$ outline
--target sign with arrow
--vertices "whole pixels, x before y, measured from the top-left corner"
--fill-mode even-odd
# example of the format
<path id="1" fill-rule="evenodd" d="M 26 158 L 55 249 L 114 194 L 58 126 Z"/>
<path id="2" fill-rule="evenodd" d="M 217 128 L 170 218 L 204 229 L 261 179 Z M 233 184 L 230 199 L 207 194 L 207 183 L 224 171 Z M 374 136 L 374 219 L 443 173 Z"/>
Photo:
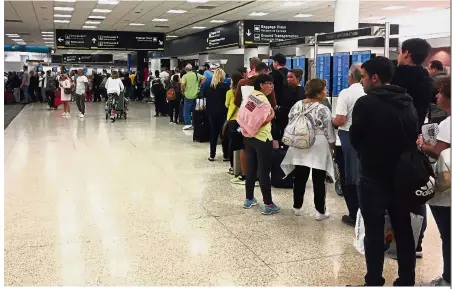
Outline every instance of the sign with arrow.
<path id="1" fill-rule="evenodd" d="M 81 63 L 87 64 L 96 63 L 113 63 L 113 55 L 111 54 L 63 54 L 62 57 L 62 63 L 66 64 Z"/>
<path id="2" fill-rule="evenodd" d="M 57 49 L 71 49 L 116 50 L 164 50 L 165 42 L 165 37 L 164 33 L 144 32 L 109 31 L 91 30 L 80 30 L 56 29 Z"/>

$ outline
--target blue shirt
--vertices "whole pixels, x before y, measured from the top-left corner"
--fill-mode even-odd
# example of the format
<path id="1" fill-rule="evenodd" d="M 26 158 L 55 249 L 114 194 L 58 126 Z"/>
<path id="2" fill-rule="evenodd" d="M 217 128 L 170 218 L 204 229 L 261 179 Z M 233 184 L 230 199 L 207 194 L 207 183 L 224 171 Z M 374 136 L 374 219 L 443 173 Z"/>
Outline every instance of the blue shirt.
<path id="1" fill-rule="evenodd" d="M 232 81 L 232 79 L 230 78 L 225 78 L 224 83 L 228 85 L 229 87 L 231 85 Z"/>
<path id="2" fill-rule="evenodd" d="M 201 90 L 205 89 L 206 87 L 210 86 L 213 76 L 213 75 L 212 71 L 208 70 L 206 70 L 203 75 L 206 79 L 206 80 L 201 87 Z"/>

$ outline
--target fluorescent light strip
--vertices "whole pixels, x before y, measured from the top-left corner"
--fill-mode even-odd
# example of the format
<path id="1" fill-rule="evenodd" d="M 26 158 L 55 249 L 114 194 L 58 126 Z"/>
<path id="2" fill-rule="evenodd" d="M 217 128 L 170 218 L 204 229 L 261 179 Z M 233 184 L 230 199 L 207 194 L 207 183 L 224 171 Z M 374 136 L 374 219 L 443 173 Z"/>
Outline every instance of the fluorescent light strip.
<path id="1" fill-rule="evenodd" d="M 66 2 L 73 3 L 77 1 L 75 0 L 53 0 L 56 2 Z"/>
<path id="2" fill-rule="evenodd" d="M 302 18 L 306 18 L 314 16 L 311 14 L 298 14 L 293 17 Z"/>
<path id="3" fill-rule="evenodd" d="M 382 8 L 382 10 L 390 10 L 388 11 L 400 10 L 406 8 L 406 6 L 390 6 Z"/>
<path id="4" fill-rule="evenodd" d="M 268 13 L 260 12 L 254 12 L 248 15 L 251 16 L 263 16 L 268 15 Z"/>
<path id="5" fill-rule="evenodd" d="M 419 12 L 423 12 L 435 10 L 438 8 L 435 7 L 422 7 L 418 8 L 412 9 L 412 11 Z"/>
<path id="6" fill-rule="evenodd" d="M 156 22 L 166 22 L 169 20 L 167 19 L 160 18 L 156 18 L 151 21 Z"/>
<path id="7" fill-rule="evenodd" d="M 196 29 L 204 29 L 208 27 L 199 26 L 195 26 L 191 28 Z"/>
<path id="8" fill-rule="evenodd" d="M 54 17 L 63 18 L 71 18 L 72 16 L 73 15 L 63 14 L 54 14 Z"/>
<path id="9" fill-rule="evenodd" d="M 87 18 L 89 19 L 106 19 L 106 17 L 104 16 L 96 15 L 92 15 Z"/>
<path id="10" fill-rule="evenodd" d="M 109 13 L 113 10 L 107 9 L 93 9 L 93 11 L 91 12 L 96 13 Z"/>
<path id="11" fill-rule="evenodd" d="M 70 23 L 70 21 L 68 20 L 62 20 L 54 19 L 55 20 L 52 22 L 56 23 Z"/>
<path id="12" fill-rule="evenodd" d="M 209 1 L 210 0 L 187 0 L 188 3 L 205 3 Z"/>
<path id="13" fill-rule="evenodd" d="M 227 21 L 223 20 L 212 20 L 209 22 L 214 23 L 224 23 Z"/>
<path id="14" fill-rule="evenodd" d="M 299 6 L 305 3 L 303 2 L 284 2 L 284 6 L 288 7 L 292 7 Z"/>
<path id="15" fill-rule="evenodd" d="M 128 25 L 133 26 L 143 26 L 146 24 L 140 23 L 131 23 Z"/>
<path id="16" fill-rule="evenodd" d="M 18 42 L 25 41 L 22 39 L 12 39 L 13 41 Z"/>
<path id="17" fill-rule="evenodd" d="M 376 21 L 384 19 L 384 17 L 380 16 L 371 16 L 373 17 L 369 17 L 365 18 L 365 20 L 369 20 L 372 21 L 372 20 Z"/>
<path id="18" fill-rule="evenodd" d="M 102 23 L 99 21 L 86 21 L 85 24 L 95 24 L 96 25 Z"/>
<path id="19" fill-rule="evenodd" d="M 5 34 L 6 36 L 11 37 L 20 37 L 20 35 L 16 34 Z"/>
<path id="20" fill-rule="evenodd" d="M 43 42 L 46 44 L 54 44 L 54 42 Z"/>
<path id="21" fill-rule="evenodd" d="M 72 11 L 75 9 L 72 7 L 54 7 L 54 10 L 57 11 Z"/>
<path id="22" fill-rule="evenodd" d="M 98 4 L 107 5 L 116 5 L 120 2 L 117 0 L 99 0 L 98 3 Z"/>
<path id="23" fill-rule="evenodd" d="M 170 38 L 176 38 L 179 36 L 173 35 L 168 35 L 165 37 Z"/>
<path id="24" fill-rule="evenodd" d="M 168 10 L 167 13 L 176 14 L 182 14 L 188 12 L 184 10 Z"/>
<path id="25" fill-rule="evenodd" d="M 52 41 L 55 39 L 51 38 L 43 38 L 43 40 L 48 41 Z"/>
<path id="26" fill-rule="evenodd" d="M 82 28 L 89 29 L 95 29 L 98 27 L 94 26 L 85 25 L 83 26 L 82 27 Z"/>
<path id="27" fill-rule="evenodd" d="M 40 33 L 45 34 L 52 34 L 53 36 L 54 32 L 46 31 L 48 32 L 43 31 Z"/>

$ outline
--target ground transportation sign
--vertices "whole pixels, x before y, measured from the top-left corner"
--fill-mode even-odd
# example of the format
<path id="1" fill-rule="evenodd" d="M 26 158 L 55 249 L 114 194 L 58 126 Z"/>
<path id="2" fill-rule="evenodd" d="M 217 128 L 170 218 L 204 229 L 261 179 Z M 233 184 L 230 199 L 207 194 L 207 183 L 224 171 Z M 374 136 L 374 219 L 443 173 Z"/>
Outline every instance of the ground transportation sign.
<path id="1" fill-rule="evenodd" d="M 94 30 L 78 30 L 56 29 L 56 49 L 84 49 L 107 50 L 164 50 L 165 38 L 164 33 L 146 32 L 105 31 Z"/>
<path id="2" fill-rule="evenodd" d="M 113 63 L 113 55 L 111 54 L 63 54 L 62 58 L 62 62 L 65 63 Z"/>

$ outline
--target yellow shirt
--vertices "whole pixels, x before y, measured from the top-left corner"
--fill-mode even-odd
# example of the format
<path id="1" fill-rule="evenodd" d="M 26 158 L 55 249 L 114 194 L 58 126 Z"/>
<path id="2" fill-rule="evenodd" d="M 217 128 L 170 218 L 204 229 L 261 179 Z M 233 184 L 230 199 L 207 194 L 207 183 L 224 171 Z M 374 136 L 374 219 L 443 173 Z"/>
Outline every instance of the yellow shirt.
<path id="1" fill-rule="evenodd" d="M 271 122 L 269 122 L 269 123 L 261 127 L 257 133 L 255 137 L 257 139 L 261 141 L 266 142 L 269 140 L 274 140 L 272 139 L 271 130 Z M 252 94 L 259 98 L 262 102 L 266 102 L 269 103 L 269 101 L 268 99 L 262 92 L 254 90 Z"/>
<path id="2" fill-rule="evenodd" d="M 135 85 L 135 76 L 137 75 L 133 74 L 129 74 L 131 75 L 129 76 L 131 80 L 132 85 Z"/>
<path id="3" fill-rule="evenodd" d="M 227 120 L 235 120 L 237 119 L 238 111 L 237 105 L 236 107 L 234 103 L 235 99 L 235 91 L 232 89 L 231 89 L 227 92 L 226 97 L 226 101 L 225 105 L 228 109 L 227 118 Z"/>

